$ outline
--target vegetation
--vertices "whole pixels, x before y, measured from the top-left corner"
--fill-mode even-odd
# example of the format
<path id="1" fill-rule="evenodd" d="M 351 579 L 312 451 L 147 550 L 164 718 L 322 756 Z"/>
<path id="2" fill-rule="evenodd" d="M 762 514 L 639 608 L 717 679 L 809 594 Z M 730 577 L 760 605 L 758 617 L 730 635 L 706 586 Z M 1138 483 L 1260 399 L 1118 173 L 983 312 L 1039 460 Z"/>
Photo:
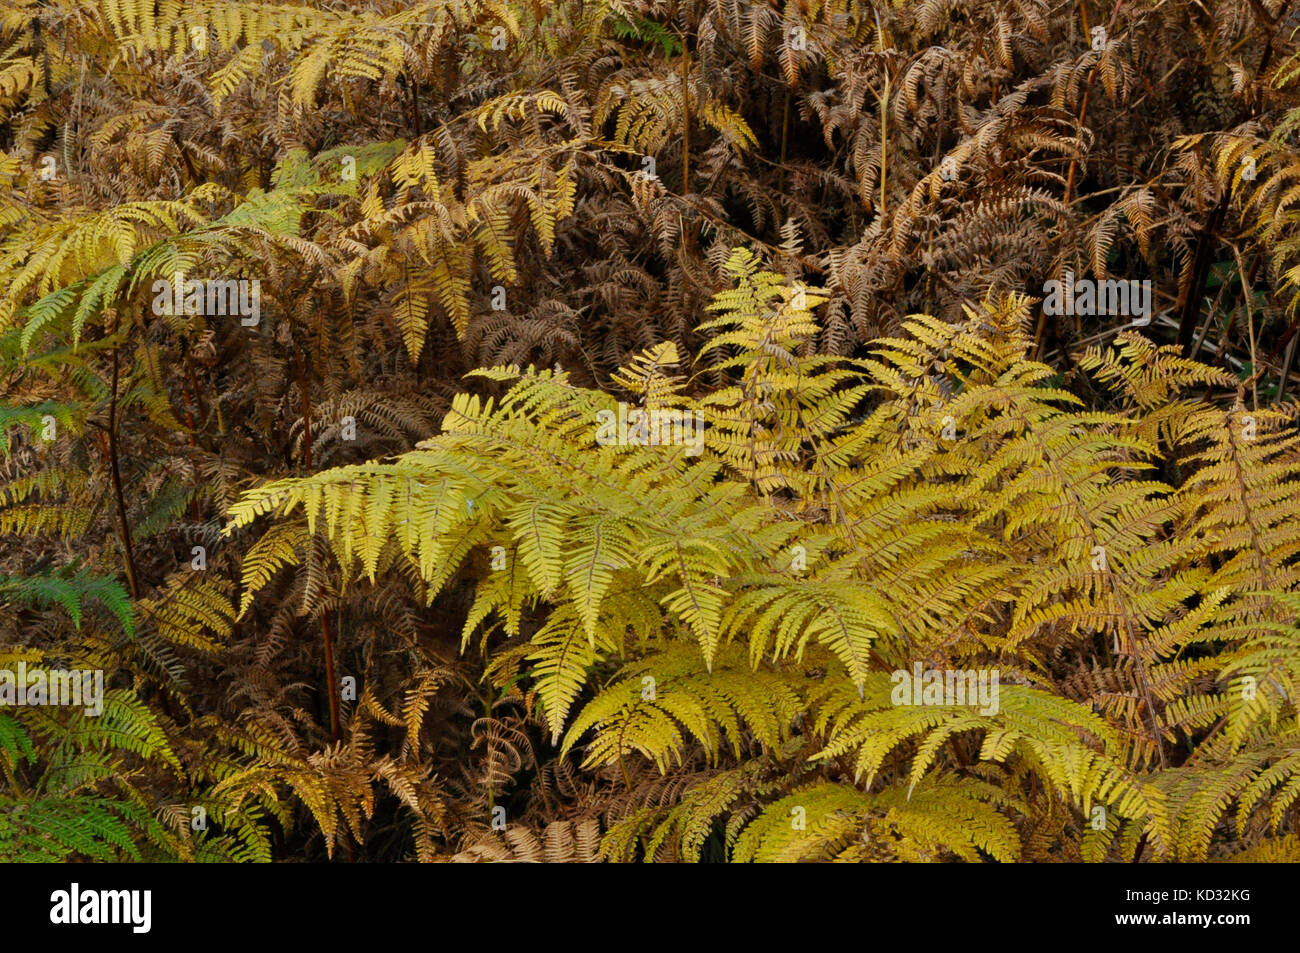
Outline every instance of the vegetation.
<path id="1" fill-rule="evenodd" d="M 1123 1 L 469 0 L 275 3 L 154 0 L 0 0 L 0 860 L 1109 861 L 1300 860 L 1300 435 L 1291 379 L 1300 318 L 1300 21 L 1287 0 Z M 97 700 L 19 702 L 6 671 L 102 673 Z"/>

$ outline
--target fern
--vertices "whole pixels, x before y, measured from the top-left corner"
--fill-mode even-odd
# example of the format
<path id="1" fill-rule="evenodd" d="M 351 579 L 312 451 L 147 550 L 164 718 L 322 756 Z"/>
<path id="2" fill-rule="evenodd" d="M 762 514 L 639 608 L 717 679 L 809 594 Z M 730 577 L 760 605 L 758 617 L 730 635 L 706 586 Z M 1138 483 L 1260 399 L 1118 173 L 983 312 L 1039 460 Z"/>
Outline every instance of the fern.
<path id="1" fill-rule="evenodd" d="M 738 762 L 803 738 L 805 772 L 852 764 L 853 785 L 810 788 L 809 803 L 827 816 L 802 839 L 788 837 L 788 794 L 745 827 L 732 846 L 737 859 L 793 859 L 848 850 L 880 797 L 884 824 L 904 837 L 906 856 L 1019 857 L 1012 817 L 1025 811 L 1023 781 L 1031 775 L 1086 817 L 1099 802 L 1163 856 L 1178 849 L 1170 798 L 1205 798 L 1166 790 L 1148 765 L 1165 760 L 1172 726 L 1204 730 L 1205 721 L 1187 721 L 1200 673 L 1221 670 L 1234 656 L 1226 651 L 1191 668 L 1174 658 L 1188 645 L 1242 640 L 1234 594 L 1249 603 L 1266 577 L 1288 588 L 1293 581 L 1249 561 L 1237 575 L 1227 553 L 1249 560 L 1254 537 L 1225 535 L 1217 521 L 1260 510 L 1292 525 L 1270 496 L 1224 498 L 1244 509 L 1211 518 L 1201 509 L 1217 498 L 1219 455 L 1189 452 L 1225 431 L 1206 410 L 1189 413 L 1178 434 L 1190 475 L 1179 491 L 1143 475 L 1157 451 L 1125 413 L 1079 413 L 1073 395 L 1043 385 L 1050 371 L 1028 360 L 1024 301 L 986 302 L 957 326 L 917 316 L 906 339 L 885 339 L 861 362 L 802 355 L 801 344 L 817 331 L 809 309 L 824 300 L 758 267 L 741 251 L 728 264 L 739 286 L 717 296 L 704 350 L 725 385 L 693 402 L 663 382 L 675 355 L 663 347 L 641 356 L 615 379 L 648 406 L 699 406 L 708 424 L 703 457 L 693 459 L 683 446 L 602 445 L 589 434 L 609 400 L 547 371 L 496 370 L 486 376 L 518 382 L 500 402 L 458 397 L 441 433 L 402 458 L 260 486 L 231 509 L 231 530 L 264 515 L 304 512 L 309 532 L 326 532 L 345 572 L 368 576 L 391 559 L 409 561 L 435 593 L 473 553 L 499 543 L 507 562 L 481 584 L 465 638 L 495 610 L 517 634 L 523 605 L 550 604 L 523 660 L 552 733 L 565 729 L 562 752 L 581 744 L 588 769 L 643 758 L 663 772 L 697 758 Z M 1126 658 L 1136 705 L 1106 717 L 1054 693 L 1042 639 L 1057 632 L 1095 639 L 1109 665 Z M 996 711 L 890 704 L 888 669 L 919 657 L 1012 673 Z M 816 659 L 828 672 L 824 686 L 809 692 L 799 671 Z M 1165 540 L 1166 527 L 1181 520 L 1199 528 Z M 937 819 L 965 797 L 956 828 Z M 1279 452 L 1288 445 L 1261 438 L 1252 453 Z M 1292 478 L 1265 465 L 1253 469 L 1284 486 Z M 617 664 L 617 677 L 591 684 L 604 663 Z M 1183 601 L 1195 592 L 1208 602 L 1189 614 Z M 970 753 L 955 764 L 946 753 L 953 743 Z M 939 603 L 918 607 L 917 593 L 934 593 Z M 1108 378 L 1134 387 L 1118 364 Z M 912 764 L 904 773 L 892 761 L 904 751 Z M 1211 552 L 1222 569 L 1204 572 Z"/>

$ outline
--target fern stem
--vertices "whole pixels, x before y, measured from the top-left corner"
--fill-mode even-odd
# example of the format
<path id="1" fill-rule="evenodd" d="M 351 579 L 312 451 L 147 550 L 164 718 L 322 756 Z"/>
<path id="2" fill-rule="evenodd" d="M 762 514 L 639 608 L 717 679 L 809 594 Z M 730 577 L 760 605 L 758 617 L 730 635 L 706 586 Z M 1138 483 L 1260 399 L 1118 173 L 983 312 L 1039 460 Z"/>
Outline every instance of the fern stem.
<path id="1" fill-rule="evenodd" d="M 412 107 L 414 126 L 414 132 L 417 139 L 423 136 L 422 123 L 422 118 L 419 101 L 420 84 L 416 78 L 412 77 L 410 85 L 411 89 Z"/>
<path id="2" fill-rule="evenodd" d="M 119 367 L 119 348 L 114 348 L 112 352 L 112 377 L 107 436 L 110 473 L 120 525 L 119 535 L 124 557 L 124 567 L 128 584 L 133 600 L 139 601 L 140 597 L 131 535 L 125 505 L 120 470 L 117 437 L 117 418 Z"/>
<path id="3" fill-rule="evenodd" d="M 788 136 L 791 101 L 791 92 L 787 87 L 785 91 L 782 124 L 780 155 L 780 166 L 778 176 L 778 191 L 783 193 L 785 188 L 785 180 Z"/>
<path id="4" fill-rule="evenodd" d="M 1239 249 L 1233 246 L 1233 252 L 1243 284 L 1242 291 L 1248 322 L 1248 333 L 1252 374 L 1250 380 L 1252 395 L 1252 409 L 1258 412 L 1258 391 L 1257 382 L 1261 373 L 1256 352 L 1255 328 L 1251 298 L 1255 270 L 1253 267 L 1248 278 Z M 1257 257 L 1255 263 L 1256 267 L 1261 258 Z"/>
<path id="5" fill-rule="evenodd" d="M 186 410 L 187 422 L 190 429 L 189 441 L 192 448 L 198 450 L 197 431 L 195 412 L 201 412 L 200 401 L 200 389 L 194 371 L 193 365 L 187 353 L 184 359 L 184 367 L 189 381 L 189 390 L 186 396 L 187 405 Z M 197 493 L 191 500 L 191 508 L 192 518 L 197 522 L 200 515 L 198 497 Z"/>
<path id="6" fill-rule="evenodd" d="M 325 664 L 328 687 L 328 695 L 331 737 L 333 741 L 337 742 L 341 741 L 341 729 L 337 695 L 338 691 L 337 682 L 335 677 L 334 644 L 328 609 L 322 609 L 322 626 L 324 637 Z"/>
<path id="7" fill-rule="evenodd" d="M 689 86 L 689 52 L 686 31 L 681 33 L 682 51 L 681 73 L 683 114 L 683 133 L 682 184 L 681 191 L 683 195 L 690 194 L 689 176 L 690 172 L 690 153 L 691 143 L 690 138 L 691 116 Z"/>
<path id="8" fill-rule="evenodd" d="M 1279 379 L 1279 383 L 1276 398 L 1278 402 L 1284 401 L 1287 391 L 1288 380 L 1296 351 L 1297 339 L 1293 336 L 1286 347 Z"/>
<path id="9" fill-rule="evenodd" d="M 329 732 L 334 741 L 342 741 L 343 733 L 338 717 L 338 681 L 334 676 L 334 635 L 329 626 L 329 607 L 321 607 L 321 632 L 325 639 L 325 676 L 326 696 L 329 700 Z M 308 473 L 312 473 L 312 395 L 307 383 L 307 366 L 304 362 L 302 352 L 295 351 L 294 360 L 298 367 L 298 388 L 303 391 L 303 464 Z"/>
<path id="10" fill-rule="evenodd" d="M 1147 711 L 1152 730 L 1152 740 L 1156 747 L 1161 769 L 1167 769 L 1168 765 L 1164 750 L 1164 742 L 1155 708 L 1155 701 L 1150 685 L 1147 666 L 1140 653 L 1137 643 L 1137 637 L 1130 619 L 1125 618 L 1125 630 L 1129 643 L 1127 647 L 1133 659 L 1138 684 L 1143 696 L 1143 704 Z M 1131 593 L 1123 590 L 1122 595 L 1131 598 Z"/>
<path id="11" fill-rule="evenodd" d="M 1148 836 L 1147 832 L 1143 832 L 1138 841 L 1132 863 L 1138 863 L 1140 862 L 1148 840 Z"/>
<path id="12" fill-rule="evenodd" d="M 883 92 L 881 97 L 878 101 L 881 124 L 880 175 L 880 218 L 884 220 L 887 210 L 887 165 L 888 119 L 887 114 L 890 91 L 890 78 L 889 66 L 886 61 Z M 878 50 L 883 54 L 884 50 L 883 42 L 884 38 L 877 12 L 875 18 L 877 33 Z"/>
<path id="13" fill-rule="evenodd" d="M 298 372 L 302 403 L 302 409 L 304 429 L 303 442 L 303 455 L 305 472 L 310 473 L 312 469 L 311 402 L 305 368 L 301 353 L 295 350 L 295 361 Z"/>
<path id="14" fill-rule="evenodd" d="M 620 768 L 627 792 L 631 793 L 633 789 L 626 763 L 621 750 L 618 757 Z"/>
<path id="15" fill-rule="evenodd" d="M 334 656 L 334 642 L 328 607 L 323 607 L 321 617 L 325 659 L 324 658 L 331 739 L 336 743 L 341 742 L 342 736 L 338 705 L 339 686 L 336 676 Z M 295 349 L 295 360 L 299 375 L 299 382 L 302 398 L 304 429 L 304 466 L 309 474 L 312 469 L 311 402 L 305 363 L 300 352 Z M 343 844 L 347 861 L 352 864 L 356 860 L 352 834 L 346 829 L 343 833 Z"/>
<path id="16" fill-rule="evenodd" d="M 1097 74 L 1096 63 L 1089 73 L 1082 97 L 1076 124 L 1080 137 L 1085 124 L 1089 105 L 1091 91 Z M 1068 206 L 1071 202 L 1074 188 L 1078 157 L 1077 152 L 1071 159 L 1068 170 L 1064 202 Z M 1124 0 L 1117 0 L 1105 29 L 1107 37 L 1114 30 L 1117 17 Z M 1088 35 L 1086 10 L 1081 2 L 1081 9 L 1085 27 L 1085 39 Z"/>
<path id="17" fill-rule="evenodd" d="M 889 91 L 889 78 L 886 74 L 883 97 L 880 104 L 881 126 L 881 161 L 880 198 L 880 215 L 882 219 L 886 216 L 887 208 L 887 144 L 888 140 L 887 125 L 887 114 Z"/>
<path id="18" fill-rule="evenodd" d="M 1224 195 L 1216 206 L 1198 234 L 1190 281 L 1181 304 L 1178 337 L 1177 341 L 1185 358 L 1194 358 L 1196 351 L 1192 347 L 1192 334 L 1199 311 L 1199 303 L 1202 296 L 1201 291 L 1209 271 L 1212 240 L 1219 230 L 1227 211 L 1228 201 L 1226 190 Z"/>

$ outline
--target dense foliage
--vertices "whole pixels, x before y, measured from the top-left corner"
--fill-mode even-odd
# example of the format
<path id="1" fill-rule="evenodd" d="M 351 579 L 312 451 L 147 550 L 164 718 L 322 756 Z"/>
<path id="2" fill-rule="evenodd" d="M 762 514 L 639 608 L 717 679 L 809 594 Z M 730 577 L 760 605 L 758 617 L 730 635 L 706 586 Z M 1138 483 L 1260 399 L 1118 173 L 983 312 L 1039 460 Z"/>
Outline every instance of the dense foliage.
<path id="1" fill-rule="evenodd" d="M 797 0 L 470 0 L 277 3 L 171 0 L 0 0 L 0 859 L 1030 860 L 1300 859 L 1300 443 L 1291 383 L 1300 297 L 1300 21 L 1287 0 L 924 0 L 920 3 Z M 7 701 L 5 671 L 102 672 L 98 705 Z M 923 672 L 979 675 L 980 701 L 919 690 Z"/>

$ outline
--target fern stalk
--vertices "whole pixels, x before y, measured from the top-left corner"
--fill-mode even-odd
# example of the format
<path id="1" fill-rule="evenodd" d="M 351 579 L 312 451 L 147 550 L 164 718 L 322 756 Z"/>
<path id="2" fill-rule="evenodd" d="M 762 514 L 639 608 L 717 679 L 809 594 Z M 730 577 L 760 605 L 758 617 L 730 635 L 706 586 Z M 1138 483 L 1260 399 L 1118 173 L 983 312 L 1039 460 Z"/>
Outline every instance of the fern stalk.
<path id="1" fill-rule="evenodd" d="M 791 101 L 791 91 L 787 88 L 785 92 L 782 123 L 780 154 L 780 168 L 778 178 L 778 191 L 784 191 L 785 185 L 785 178 L 789 124 Z"/>
<path id="2" fill-rule="evenodd" d="M 322 607 L 322 624 L 327 684 L 327 697 L 329 710 L 331 738 L 336 742 L 341 741 L 341 727 L 336 696 L 337 688 L 334 661 L 334 647 L 328 607 Z M 313 469 L 312 455 L 311 402 L 305 364 L 302 359 L 301 352 L 295 351 L 295 359 L 299 375 L 300 388 L 302 392 L 304 430 L 303 441 L 305 470 L 309 475 Z"/>
<path id="3" fill-rule="evenodd" d="M 682 195 L 689 194 L 690 154 L 690 137 L 691 117 L 689 87 L 689 50 L 686 35 L 684 31 L 681 35 L 682 47 L 681 79 L 682 85 L 683 123 Z"/>
<path id="4" fill-rule="evenodd" d="M 119 348 L 114 348 L 112 352 L 112 378 L 107 437 L 110 472 L 120 525 L 120 540 L 123 548 L 124 566 L 131 595 L 134 601 L 140 599 L 132 539 L 125 506 L 120 469 L 117 436 L 117 419 L 119 368 Z"/>
<path id="5" fill-rule="evenodd" d="M 885 71 L 883 93 L 878 102 L 881 120 L 881 131 L 880 160 L 881 168 L 880 191 L 880 216 L 883 221 L 887 211 L 887 160 L 888 138 L 888 103 L 890 92 L 890 74 L 887 65 Z M 884 52 L 884 38 L 877 13 L 875 13 L 877 33 L 878 48 L 880 52 Z"/>

